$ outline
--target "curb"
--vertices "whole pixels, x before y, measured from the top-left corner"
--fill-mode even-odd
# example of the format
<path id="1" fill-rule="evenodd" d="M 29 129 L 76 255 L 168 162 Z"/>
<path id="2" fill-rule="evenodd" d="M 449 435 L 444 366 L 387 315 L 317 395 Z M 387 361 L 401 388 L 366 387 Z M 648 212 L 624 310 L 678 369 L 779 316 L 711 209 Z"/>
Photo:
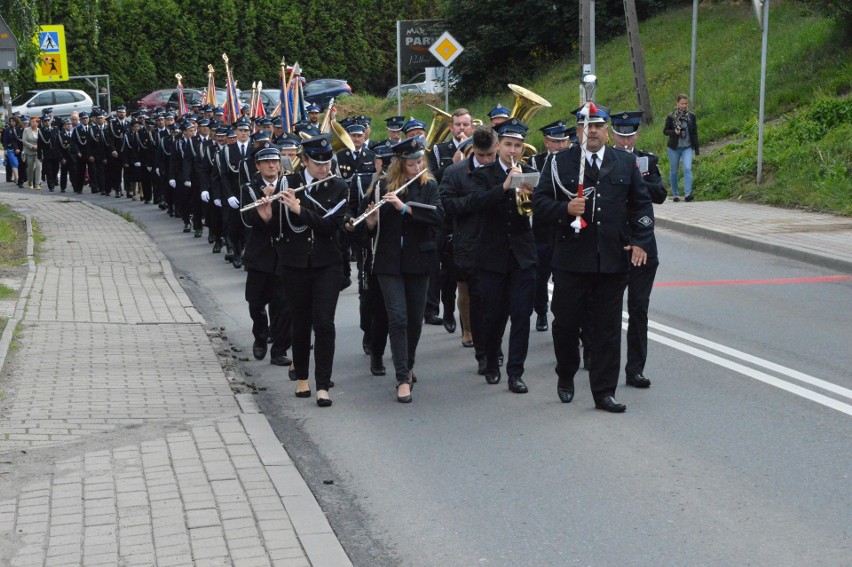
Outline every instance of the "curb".
<path id="1" fill-rule="evenodd" d="M 0 370 L 1 372 L 5 364 L 5 360 L 13 338 L 15 329 L 20 321 L 23 317 L 25 309 L 32 287 L 34 279 L 36 266 L 34 260 L 34 241 L 32 219 L 31 214 L 24 214 L 27 230 L 27 252 L 26 252 L 28 268 L 27 276 L 21 289 L 15 309 L 14 315 L 8 319 L 4 330 L 0 339 Z"/>
<path id="2" fill-rule="evenodd" d="M 768 253 L 785 258 L 809 263 L 826 268 L 847 272 L 852 271 L 852 263 L 841 258 L 830 256 L 814 251 L 775 244 L 691 224 L 684 222 L 669 219 L 655 218 L 656 226 L 658 226 L 694 236 L 698 236 L 747 249 Z"/>

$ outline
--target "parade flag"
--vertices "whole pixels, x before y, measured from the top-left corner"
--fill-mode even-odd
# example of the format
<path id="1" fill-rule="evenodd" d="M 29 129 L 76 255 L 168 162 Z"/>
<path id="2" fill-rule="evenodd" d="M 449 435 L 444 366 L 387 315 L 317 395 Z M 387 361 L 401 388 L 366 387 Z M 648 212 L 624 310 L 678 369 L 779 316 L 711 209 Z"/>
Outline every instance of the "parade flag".
<path id="1" fill-rule="evenodd" d="M 214 108 L 218 106 L 216 97 L 215 78 L 215 72 L 212 64 L 208 66 L 208 81 L 207 90 L 205 94 L 205 99 L 202 104 L 208 104 L 214 107 Z"/>
<path id="2" fill-rule="evenodd" d="M 179 73 L 175 75 L 177 79 L 178 83 L 177 82 L 179 114 L 182 116 L 189 114 L 189 109 L 187 105 L 184 93 L 184 89 L 182 83 L 182 77 Z"/>

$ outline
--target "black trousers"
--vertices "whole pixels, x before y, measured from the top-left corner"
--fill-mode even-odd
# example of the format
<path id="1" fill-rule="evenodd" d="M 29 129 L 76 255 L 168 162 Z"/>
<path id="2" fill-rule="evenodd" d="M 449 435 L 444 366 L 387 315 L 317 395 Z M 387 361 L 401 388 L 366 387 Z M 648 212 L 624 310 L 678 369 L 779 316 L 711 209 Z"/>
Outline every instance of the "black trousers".
<path id="1" fill-rule="evenodd" d="M 628 272 L 610 274 L 569 272 L 554 269 L 554 290 L 551 310 L 554 316 L 552 332 L 557 365 L 556 370 L 560 387 L 566 387 L 571 384 L 580 364 L 579 341 L 580 326 L 588 327 L 591 336 L 591 366 L 589 370 L 590 386 L 595 402 L 615 393 L 619 374 L 623 294 L 628 280 Z"/>
<path id="2" fill-rule="evenodd" d="M 90 175 L 90 184 L 93 192 L 99 192 L 102 194 L 109 194 L 109 188 L 107 184 L 105 171 L 107 166 L 104 160 L 98 160 L 96 157 L 93 166 L 93 171 L 94 175 Z"/>
<path id="3" fill-rule="evenodd" d="M 429 282 L 429 273 L 422 274 L 377 275 L 381 288 L 387 314 L 389 336 L 397 384 L 408 382 L 409 372 L 414 369 L 417 348 L 422 330 L 424 309 Z"/>
<path id="4" fill-rule="evenodd" d="M 272 337 L 271 357 L 284 355 L 291 346 L 291 320 L 288 306 L 281 277 L 274 274 L 246 268 L 247 274 L 245 292 L 245 298 L 248 303 L 249 313 L 252 320 L 252 331 L 255 343 L 261 345 L 265 345 L 269 337 Z M 267 313 L 267 304 L 269 308 Z"/>
<path id="5" fill-rule="evenodd" d="M 82 193 L 83 188 L 86 183 L 86 174 L 88 173 L 89 184 L 93 193 L 97 192 L 94 183 L 95 172 L 94 174 L 95 167 L 94 162 L 89 161 L 86 157 L 82 157 L 77 159 L 77 166 L 74 179 L 72 177 L 72 185 L 76 193 Z"/>
<path id="6" fill-rule="evenodd" d="M 551 261 L 553 253 L 553 245 L 549 242 L 544 243 L 536 243 L 537 258 L 535 290 L 534 297 L 534 310 L 539 315 L 547 314 L 548 310 L 549 296 L 548 289 L 551 273 Z"/>
<path id="7" fill-rule="evenodd" d="M 457 268 L 456 273 L 457 281 L 467 282 L 468 287 L 470 330 L 474 344 L 474 349 L 476 360 L 482 360 L 486 356 L 484 335 L 484 331 L 482 325 L 482 295 L 480 291 L 479 277 L 477 271 Z"/>
<path id="8" fill-rule="evenodd" d="M 387 344 L 389 329 L 388 317 L 380 284 L 375 274 L 365 274 L 366 287 L 363 292 L 364 296 L 365 317 L 369 323 L 368 329 L 364 332 L 369 332 L 370 344 L 372 356 L 383 357 Z"/>
<path id="9" fill-rule="evenodd" d="M 429 285 L 424 316 L 437 315 L 441 313 L 440 306 L 443 305 L 443 318 L 448 319 L 455 313 L 456 289 L 456 280 L 453 256 L 451 233 L 442 228 L 437 231 L 436 238 L 436 243 L 439 254 L 439 262 L 433 266 L 433 270 L 430 272 Z"/>
<path id="10" fill-rule="evenodd" d="M 650 296 L 659 263 L 658 259 L 654 258 L 645 265 L 631 268 L 627 289 L 627 300 L 629 317 L 627 335 L 627 354 L 625 368 L 625 373 L 629 376 L 643 373 L 647 357 L 647 344 L 648 312 Z"/>
<path id="11" fill-rule="evenodd" d="M 524 372 L 524 365 L 528 350 L 530 327 L 530 317 L 532 313 L 535 277 L 535 267 L 521 269 L 514 257 L 510 255 L 510 266 L 505 274 L 483 270 L 479 270 L 479 286 L 483 304 L 482 318 L 487 366 L 488 372 L 495 372 L 499 369 L 498 360 L 503 336 L 507 321 L 511 321 L 508 356 L 506 363 L 507 375 L 521 377 Z"/>
<path id="12" fill-rule="evenodd" d="M 299 268 L 285 267 L 283 273 L 284 289 L 291 315 L 292 325 L 292 358 L 295 368 L 295 373 L 298 379 L 308 379 L 310 374 L 311 332 L 314 336 L 314 358 L 315 368 L 314 375 L 317 390 L 328 390 L 330 385 L 334 359 L 336 334 L 334 321 L 336 308 L 340 290 L 341 265 L 338 263 L 318 268 Z"/>
<path id="13" fill-rule="evenodd" d="M 244 234 L 245 229 L 238 209 L 234 209 L 225 201 L 223 201 L 222 212 L 223 210 L 224 234 L 230 239 L 234 252 L 235 256 L 241 256 L 243 251 L 245 239 Z"/>
<path id="14" fill-rule="evenodd" d="M 19 163 L 18 172 L 18 187 L 22 187 L 24 183 L 28 182 L 28 170 L 26 162 L 22 158 L 24 153 L 20 152 L 17 155 Z"/>
<path id="15" fill-rule="evenodd" d="M 105 167 L 106 188 L 101 191 L 108 194 L 113 191 L 117 194 L 121 194 L 123 172 L 124 168 L 123 163 L 120 157 L 114 157 L 110 154 L 107 159 L 107 163 Z"/>
<path id="16" fill-rule="evenodd" d="M 206 210 L 205 217 L 210 234 L 217 240 L 221 239 L 224 235 L 223 230 L 223 214 L 221 206 L 216 206 L 211 197 L 210 202 L 206 203 Z M 226 203 L 225 206 L 229 206 Z"/>
<path id="17" fill-rule="evenodd" d="M 77 192 L 76 180 L 77 176 L 77 163 L 74 158 L 67 160 L 60 161 L 60 187 L 61 191 L 66 191 L 70 179 L 73 191 Z"/>
<path id="18" fill-rule="evenodd" d="M 43 159 L 42 166 L 43 174 L 49 190 L 53 190 L 56 186 L 59 173 L 59 160 L 51 158 L 49 159 Z"/>

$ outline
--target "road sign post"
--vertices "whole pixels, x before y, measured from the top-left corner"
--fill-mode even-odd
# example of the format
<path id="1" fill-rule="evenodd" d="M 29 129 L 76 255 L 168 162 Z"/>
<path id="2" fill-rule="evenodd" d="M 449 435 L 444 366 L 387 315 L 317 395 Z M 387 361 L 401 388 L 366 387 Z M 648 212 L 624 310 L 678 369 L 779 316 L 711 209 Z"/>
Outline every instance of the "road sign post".
<path id="1" fill-rule="evenodd" d="M 449 73 L 449 67 L 452 63 L 464 50 L 463 46 L 448 32 L 444 32 L 432 45 L 428 50 L 444 67 L 445 103 L 445 112 L 448 112 Z"/>
<path id="2" fill-rule="evenodd" d="M 35 77 L 37 82 L 48 82 L 67 81 L 69 77 L 65 40 L 64 25 L 51 25 L 49 26 L 40 26 L 39 31 L 34 35 L 34 40 L 39 50 L 39 56 L 35 68 Z"/>

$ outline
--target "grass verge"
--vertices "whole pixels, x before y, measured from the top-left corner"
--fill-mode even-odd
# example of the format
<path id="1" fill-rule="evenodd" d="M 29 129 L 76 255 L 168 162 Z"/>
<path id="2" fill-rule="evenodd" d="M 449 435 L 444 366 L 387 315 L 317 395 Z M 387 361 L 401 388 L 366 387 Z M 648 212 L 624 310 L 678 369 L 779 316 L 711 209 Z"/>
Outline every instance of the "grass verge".
<path id="1" fill-rule="evenodd" d="M 141 228 L 141 230 L 145 228 L 143 223 L 134 217 L 131 213 L 124 211 L 120 211 L 116 209 L 112 208 L 108 208 L 109 211 L 119 216 L 127 221 L 135 224 Z"/>

